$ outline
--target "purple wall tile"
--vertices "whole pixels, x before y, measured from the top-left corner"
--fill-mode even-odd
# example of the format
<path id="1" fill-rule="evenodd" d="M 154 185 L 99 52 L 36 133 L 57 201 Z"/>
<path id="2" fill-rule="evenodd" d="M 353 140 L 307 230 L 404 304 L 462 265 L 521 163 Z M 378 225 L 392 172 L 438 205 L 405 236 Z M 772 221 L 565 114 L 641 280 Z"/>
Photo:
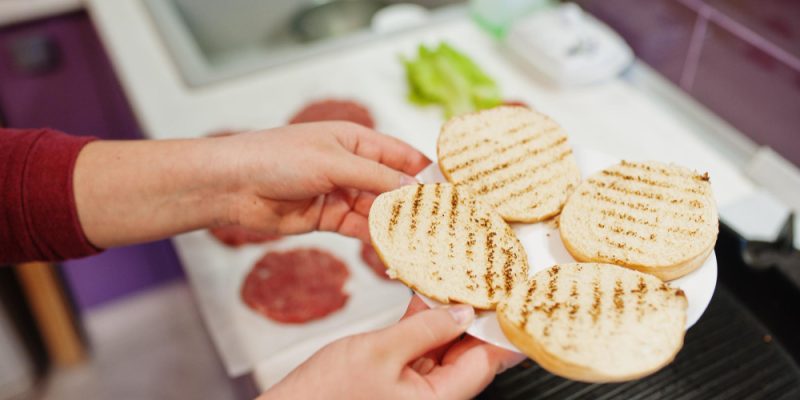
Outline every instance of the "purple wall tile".
<path id="1" fill-rule="evenodd" d="M 800 97 L 799 72 L 789 67 L 757 48 L 711 23 L 706 34 L 693 83 L 690 90 L 691 94 L 719 115 L 760 144 L 768 145 L 795 164 L 800 166 Z"/>
<path id="2" fill-rule="evenodd" d="M 8 126 L 26 128 L 47 126 L 73 134 L 93 135 L 108 139 L 140 139 L 142 136 L 124 94 L 88 16 L 82 11 L 39 21 L 0 28 L 0 109 Z M 108 250 L 97 256 L 66 262 L 63 268 L 65 279 L 78 306 L 83 310 L 146 288 L 179 278 L 183 275 L 179 262 L 168 240 L 153 243 Z M 19 68 L 13 57 L 13 46 L 32 37 L 45 37 L 56 45 L 58 62 L 53 69 L 37 72 Z"/>
<path id="3" fill-rule="evenodd" d="M 632 0 L 578 0 L 577 3 L 621 34 L 639 57 L 675 83 L 679 81 L 691 38 L 692 31 L 696 18 L 696 14 L 673 0 L 654 0 L 650 1 Z"/>
<path id="4" fill-rule="evenodd" d="M 800 57 L 800 1 L 794 0 L 705 0 L 706 3 L 745 26 L 764 38 L 797 57 Z"/>

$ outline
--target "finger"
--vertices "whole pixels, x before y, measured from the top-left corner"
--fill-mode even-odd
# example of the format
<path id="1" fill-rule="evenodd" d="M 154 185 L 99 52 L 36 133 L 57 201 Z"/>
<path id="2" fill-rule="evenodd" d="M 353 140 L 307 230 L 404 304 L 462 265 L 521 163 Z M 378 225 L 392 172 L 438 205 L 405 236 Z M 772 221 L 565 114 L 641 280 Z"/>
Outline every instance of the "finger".
<path id="1" fill-rule="evenodd" d="M 348 212 L 342 220 L 340 225 L 331 231 L 336 232 L 342 235 L 358 239 L 364 242 L 368 242 L 370 239 L 368 224 L 367 219 L 363 216 L 353 212 Z"/>
<path id="2" fill-rule="evenodd" d="M 398 362 L 404 364 L 419 357 L 424 354 L 455 339 L 467 328 L 474 318 L 474 311 L 471 306 L 463 305 L 454 305 L 420 312 L 399 322 L 395 325 L 374 333 L 376 341 L 376 351 L 381 352 Z"/>
<path id="3" fill-rule="evenodd" d="M 367 192 L 359 192 L 355 199 L 353 206 L 353 210 L 358 213 L 366 217 L 368 217 L 371 207 L 373 203 L 377 196 L 375 194 Z"/>
<path id="4" fill-rule="evenodd" d="M 356 133 L 356 138 L 355 147 L 351 150 L 356 154 L 373 160 L 410 175 L 414 176 L 432 162 L 422 153 L 410 145 L 398 139 L 391 136 L 367 130 L 358 130 Z"/>
<path id="5" fill-rule="evenodd" d="M 377 194 L 393 190 L 403 185 L 416 183 L 415 179 L 406 174 L 375 161 L 352 154 L 349 154 L 331 165 L 327 174 L 333 185 L 340 188 L 361 190 Z"/>
<path id="6" fill-rule="evenodd" d="M 453 346 L 443 358 L 442 365 L 453 364 L 465 353 L 475 347 L 480 346 L 488 346 L 494 352 L 493 354 L 500 363 L 501 369 L 496 373 L 500 373 L 516 365 L 527 357 L 520 353 L 504 349 L 487 343 L 472 336 L 466 335 L 466 337 Z"/>
<path id="7" fill-rule="evenodd" d="M 525 356 L 483 342 L 477 339 L 470 337 L 455 345 L 445 357 L 442 366 L 437 368 L 425 377 L 439 398 L 470 398 L 475 396 L 489 384 L 497 374 L 522 361 Z M 451 354 L 457 352 L 457 356 Z"/>
<path id="8" fill-rule="evenodd" d="M 427 352 L 415 360 L 413 360 L 408 366 L 418 373 L 424 375 L 431 371 L 439 362 L 447 347 L 447 344 Z M 408 318 L 423 311 L 431 309 L 418 295 L 413 295 L 410 301 L 407 309 L 401 320 Z"/>
<path id="9" fill-rule="evenodd" d="M 417 295 L 413 295 L 410 301 L 405 314 L 401 318 L 401 320 L 405 319 L 422 311 L 430 309 L 430 307 Z"/>

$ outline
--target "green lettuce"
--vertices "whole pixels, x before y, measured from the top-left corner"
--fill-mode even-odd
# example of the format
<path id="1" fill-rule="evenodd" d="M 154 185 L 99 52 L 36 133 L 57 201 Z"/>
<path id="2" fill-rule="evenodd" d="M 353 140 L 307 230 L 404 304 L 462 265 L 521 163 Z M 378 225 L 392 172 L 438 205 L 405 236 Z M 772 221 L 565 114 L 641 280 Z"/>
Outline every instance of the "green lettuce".
<path id="1" fill-rule="evenodd" d="M 441 105 L 447 118 L 468 112 L 495 107 L 502 103 L 500 90 L 494 80 L 484 73 L 470 58 L 456 50 L 446 43 L 440 43 L 436 48 L 429 48 L 423 45 L 419 46 L 416 59 L 403 59 L 405 67 L 409 90 L 408 98 L 412 103 L 422 105 Z"/>

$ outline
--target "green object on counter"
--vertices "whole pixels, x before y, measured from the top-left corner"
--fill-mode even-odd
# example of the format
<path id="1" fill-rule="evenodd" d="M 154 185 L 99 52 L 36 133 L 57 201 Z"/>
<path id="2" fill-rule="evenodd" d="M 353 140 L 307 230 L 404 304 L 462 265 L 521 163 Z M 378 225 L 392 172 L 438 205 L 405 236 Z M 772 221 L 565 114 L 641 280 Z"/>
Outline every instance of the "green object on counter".
<path id="1" fill-rule="evenodd" d="M 560 2 L 557 0 L 469 0 L 469 4 L 470 14 L 475 22 L 491 35 L 498 39 L 503 39 L 506 35 L 513 22 L 517 19 L 531 13 L 556 6 Z"/>
<path id="2" fill-rule="evenodd" d="M 409 90 L 409 100 L 413 103 L 421 105 L 428 105 L 437 104 L 443 107 L 447 118 L 464 113 L 499 106 L 502 102 L 500 91 L 494 80 L 487 75 L 468 57 L 445 43 L 441 43 L 435 48 L 429 48 L 423 45 L 419 46 L 417 58 L 412 60 L 404 59 Z"/>

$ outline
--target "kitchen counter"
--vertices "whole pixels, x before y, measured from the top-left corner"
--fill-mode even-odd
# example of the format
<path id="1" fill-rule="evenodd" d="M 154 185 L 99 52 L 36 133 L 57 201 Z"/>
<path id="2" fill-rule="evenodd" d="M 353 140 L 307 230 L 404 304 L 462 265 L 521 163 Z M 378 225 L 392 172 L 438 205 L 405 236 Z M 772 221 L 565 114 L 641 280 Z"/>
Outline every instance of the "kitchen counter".
<path id="1" fill-rule="evenodd" d="M 464 15 L 426 28 L 395 35 L 354 48 L 268 69 L 242 77 L 199 88 L 185 86 L 141 0 L 88 0 L 89 9 L 109 52 L 145 134 L 154 139 L 199 137 L 220 129 L 254 129 L 282 125 L 294 112 L 311 99 L 329 97 L 353 98 L 369 106 L 373 112 L 379 130 L 396 136 L 419 148 L 431 158 L 435 157 L 435 142 L 442 119 L 438 110 L 417 108 L 406 102 L 403 70 L 397 55 L 413 53 L 419 43 L 445 40 L 467 53 L 498 81 L 506 98 L 522 100 L 561 121 L 573 143 L 627 159 L 651 159 L 678 163 L 710 174 L 723 219 L 737 220 L 742 202 L 760 191 L 741 167 L 758 153 L 758 148 L 728 126 L 676 92 L 670 92 L 670 85 L 643 65 L 637 64 L 620 79 L 588 87 L 562 90 L 553 87 L 511 61 L 502 47 L 485 35 Z M 295 363 L 313 350 L 317 345 L 286 352 L 280 357 L 253 366 L 253 376 L 262 388 L 270 386 Z M 220 292 L 211 279 L 196 280 L 193 276 L 208 275 L 211 265 L 200 261 L 188 263 L 184 266 L 196 292 Z M 176 244 L 179 250 L 189 242 L 178 237 Z M 210 310 L 199 303 L 207 322 Z M 218 350 L 227 346 L 217 342 Z"/>

